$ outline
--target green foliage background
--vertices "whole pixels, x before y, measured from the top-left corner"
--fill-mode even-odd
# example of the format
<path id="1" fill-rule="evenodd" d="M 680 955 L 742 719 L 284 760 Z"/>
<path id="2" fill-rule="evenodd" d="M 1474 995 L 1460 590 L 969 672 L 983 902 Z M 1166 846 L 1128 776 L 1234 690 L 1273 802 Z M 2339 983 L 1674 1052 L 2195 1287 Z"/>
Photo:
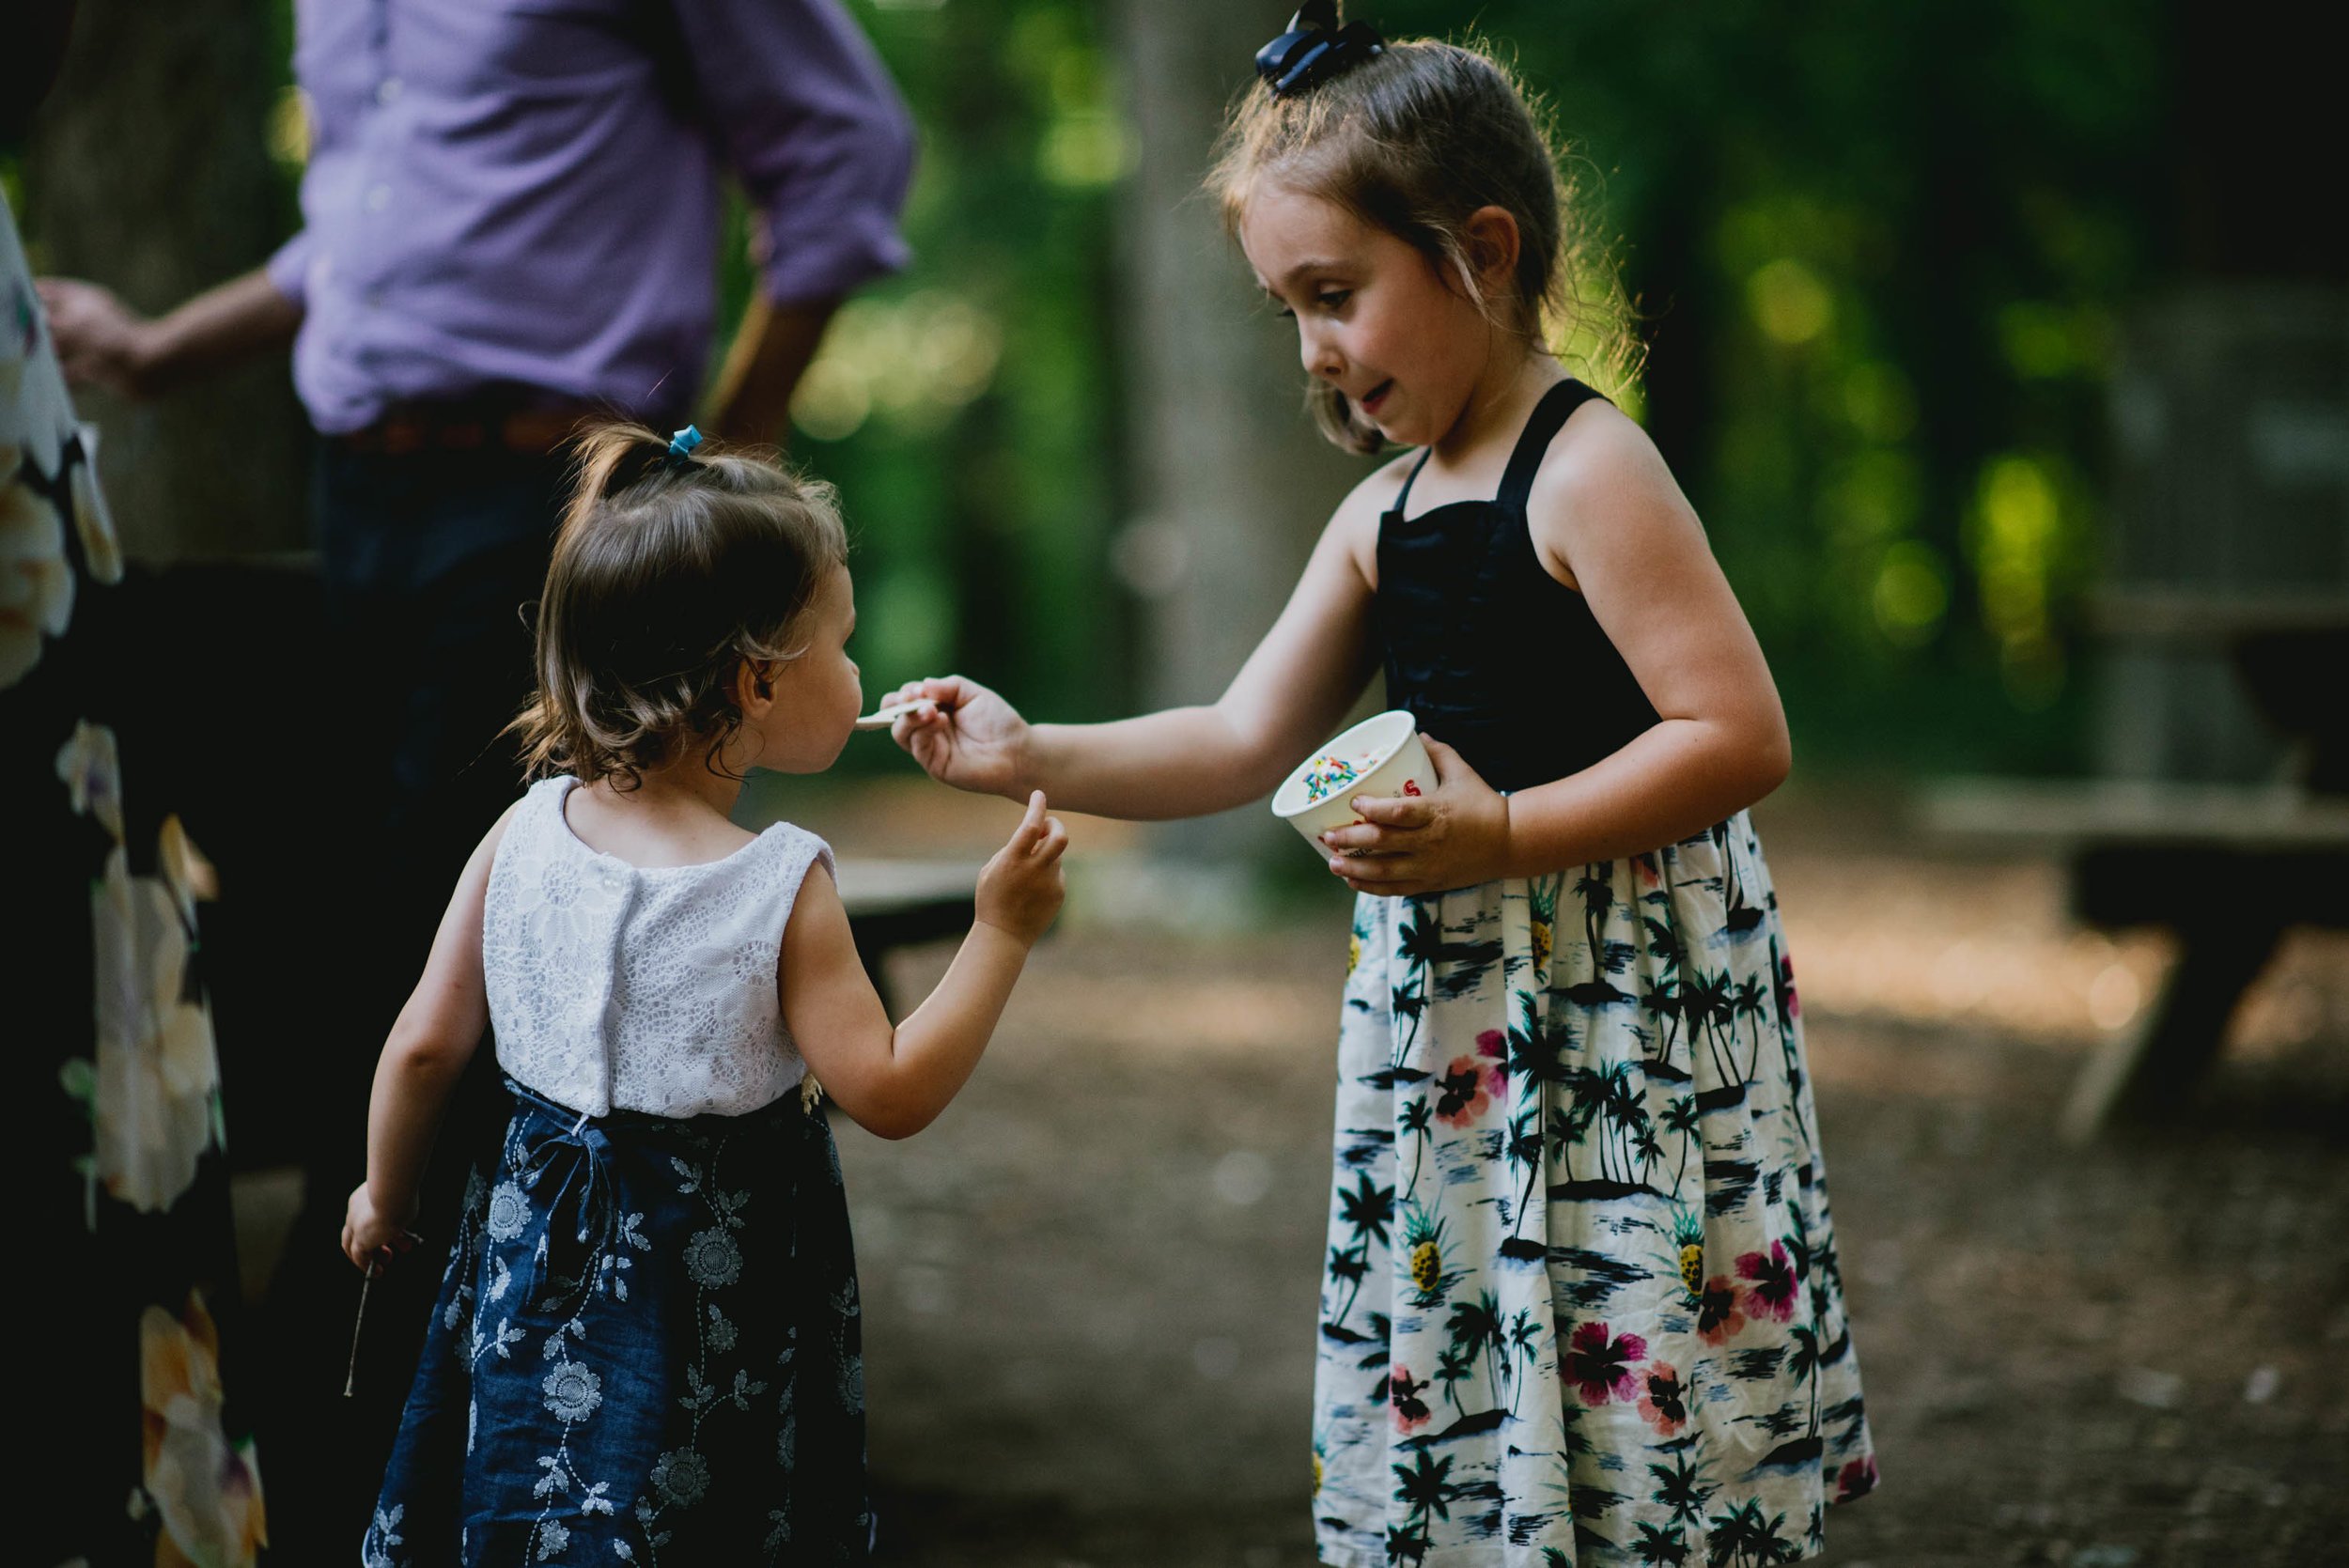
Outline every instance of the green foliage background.
<path id="1" fill-rule="evenodd" d="M 1807 767 L 2056 768 L 2081 760 L 2080 595 L 2096 559 L 2105 382 L 2120 321 L 2163 264 L 2164 11 L 2137 0 L 1772 7 L 1743 0 L 1676 6 L 1647 0 L 1394 0 L 1352 9 L 1397 36 L 1476 37 L 1512 60 L 1549 110 L 1640 309 L 1652 352 L 1637 400 L 1696 504 L 1781 675 Z M 1129 606 L 1106 564 L 1117 515 L 1119 295 L 1112 258 L 1113 185 L 1136 152 L 1104 8 L 1049 0 L 949 0 L 933 8 L 858 8 L 924 125 L 924 162 L 908 226 L 921 260 L 848 314 L 803 407 L 802 452 L 843 484 L 861 527 L 875 683 L 953 664 L 999 680 L 1040 712 L 1107 715 L 1128 701 Z M 918 365 L 921 325 L 947 300 L 984 319 L 993 369 L 946 387 Z M 850 371 L 870 387 L 869 411 L 851 425 L 828 386 Z M 1235 85 L 1244 79 L 1253 38 L 1231 40 Z"/>
<path id="2" fill-rule="evenodd" d="M 2106 382 L 2121 322 L 2173 262 L 2173 13 L 2146 0 L 1923 0 L 1903 7 L 1638 0 L 1387 0 L 1349 8 L 1393 34 L 1481 39 L 1515 65 L 1556 124 L 1595 228 L 1618 258 L 1649 349 L 1643 383 L 1626 389 L 1694 501 L 1779 673 L 1806 768 L 2061 770 L 2083 761 L 2081 596 L 2097 559 Z M 922 131 L 922 161 L 906 222 L 915 265 L 846 306 L 797 405 L 796 454 L 842 486 L 858 537 L 862 657 L 874 690 L 952 666 L 999 684 L 1038 714 L 1104 718 L 1133 702 L 1135 606 L 1109 566 L 1123 510 L 1119 354 L 1133 300 L 1117 279 L 1115 203 L 1139 154 L 1110 6 L 1080 0 L 848 0 L 899 82 Z M 303 148 L 291 88 L 265 130 L 286 173 L 288 223 Z M 738 310 L 751 275 L 740 242 L 729 244 L 725 296 Z M 1230 40 L 1236 89 L 1259 38 Z M 851 765 L 901 766 L 879 747 L 857 749 Z M 290 8 L 279 0 L 270 23 L 289 49 Z M 1262 32 L 1277 31 L 1290 0 L 1273 0 Z"/>

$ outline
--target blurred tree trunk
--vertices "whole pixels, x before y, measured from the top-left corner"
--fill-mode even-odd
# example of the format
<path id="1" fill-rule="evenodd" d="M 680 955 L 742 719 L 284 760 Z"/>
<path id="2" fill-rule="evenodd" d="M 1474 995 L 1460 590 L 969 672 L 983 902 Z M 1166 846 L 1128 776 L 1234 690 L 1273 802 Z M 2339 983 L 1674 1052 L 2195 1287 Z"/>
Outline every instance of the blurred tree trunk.
<path id="1" fill-rule="evenodd" d="M 242 0 L 179 0 L 161 6 L 132 0 L 82 0 L 64 68 L 33 126 L 25 171 L 33 261 L 38 271 L 89 279 L 114 288 L 134 308 L 152 315 L 259 263 L 282 236 L 281 194 L 263 135 L 278 70 L 266 10 Z M 101 428 L 101 474 L 127 552 L 146 563 L 301 549 L 308 536 L 301 479 L 303 427 L 282 355 L 145 405 L 132 405 L 90 390 L 75 394 L 81 417 Z"/>
<path id="2" fill-rule="evenodd" d="M 1675 199 L 1656 204 L 1629 268 L 1628 286 L 1639 318 L 1633 323 L 1647 344 L 1641 378 L 1647 432 L 1684 485 L 1692 483 L 1711 460 L 1717 429 L 1716 363 L 1721 325 L 1705 288 L 1703 220 L 1718 203 L 1719 181 L 1707 150 L 1690 140 L 1676 145 L 1657 184 L 1675 193 Z"/>
<path id="3" fill-rule="evenodd" d="M 1142 150 L 1139 167 L 1127 188 L 1120 242 L 1129 336 L 1123 345 L 1135 510 L 1118 547 L 1121 572 L 1142 598 L 1141 696 L 1153 706 L 1208 702 L 1220 694 L 1283 604 L 1330 510 L 1367 468 L 1324 442 L 1306 413 L 1295 341 L 1283 321 L 1260 306 L 1245 260 L 1221 232 L 1219 207 L 1200 189 L 1225 104 L 1251 80 L 1252 49 L 1279 29 L 1287 13 L 1251 0 L 1196 0 L 1181 7 L 1121 0 L 1118 21 Z M 1273 847 L 1294 855 L 1290 832 L 1256 802 L 1239 811 L 1162 829 L 1159 849 L 1188 863 L 1234 862 Z"/>

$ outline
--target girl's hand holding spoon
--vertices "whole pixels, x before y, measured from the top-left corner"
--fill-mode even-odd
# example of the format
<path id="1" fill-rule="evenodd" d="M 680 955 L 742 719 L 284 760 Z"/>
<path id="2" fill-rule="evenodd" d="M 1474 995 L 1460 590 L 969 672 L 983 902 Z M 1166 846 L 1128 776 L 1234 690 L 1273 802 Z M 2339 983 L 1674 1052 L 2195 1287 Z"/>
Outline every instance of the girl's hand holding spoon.
<path id="1" fill-rule="evenodd" d="M 1023 799 L 1028 724 L 1014 708 L 993 691 L 958 675 L 910 682 L 891 694 L 884 711 L 898 710 L 892 725 L 893 737 L 938 781 L 970 791 Z"/>

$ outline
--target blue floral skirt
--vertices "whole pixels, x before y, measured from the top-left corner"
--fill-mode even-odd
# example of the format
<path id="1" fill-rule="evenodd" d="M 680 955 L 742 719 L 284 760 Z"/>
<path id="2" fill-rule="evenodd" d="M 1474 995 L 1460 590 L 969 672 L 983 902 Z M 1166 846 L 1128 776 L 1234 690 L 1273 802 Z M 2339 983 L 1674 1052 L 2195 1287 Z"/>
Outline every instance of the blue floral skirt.
<path id="1" fill-rule="evenodd" d="M 624 1112 L 586 1119 L 508 1081 L 517 1102 L 493 1172 L 474 1180 L 362 1559 L 365 1568 L 624 1562 L 653 1568 L 864 1562 L 870 1546 L 858 1291 L 837 1156 L 827 1125 L 790 1095 L 751 1115 L 671 1119 Z"/>

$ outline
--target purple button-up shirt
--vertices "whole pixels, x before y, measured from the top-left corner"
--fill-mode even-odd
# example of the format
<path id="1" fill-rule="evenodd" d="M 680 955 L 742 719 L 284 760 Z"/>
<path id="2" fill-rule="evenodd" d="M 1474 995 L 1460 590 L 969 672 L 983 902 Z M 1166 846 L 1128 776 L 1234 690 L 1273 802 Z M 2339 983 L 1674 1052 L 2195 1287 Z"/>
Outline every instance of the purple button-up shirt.
<path id="1" fill-rule="evenodd" d="M 895 224 L 911 169 L 911 126 L 876 55 L 835 0 L 298 0 L 295 74 L 310 103 L 314 146 L 301 191 L 304 227 L 270 260 L 269 276 L 305 314 L 293 356 L 296 385 L 319 431 L 361 429 L 396 403 L 515 385 L 660 418 L 687 409 L 698 390 L 713 330 L 721 169 L 733 171 L 766 225 L 765 292 L 779 303 L 832 298 L 906 259 Z"/>

